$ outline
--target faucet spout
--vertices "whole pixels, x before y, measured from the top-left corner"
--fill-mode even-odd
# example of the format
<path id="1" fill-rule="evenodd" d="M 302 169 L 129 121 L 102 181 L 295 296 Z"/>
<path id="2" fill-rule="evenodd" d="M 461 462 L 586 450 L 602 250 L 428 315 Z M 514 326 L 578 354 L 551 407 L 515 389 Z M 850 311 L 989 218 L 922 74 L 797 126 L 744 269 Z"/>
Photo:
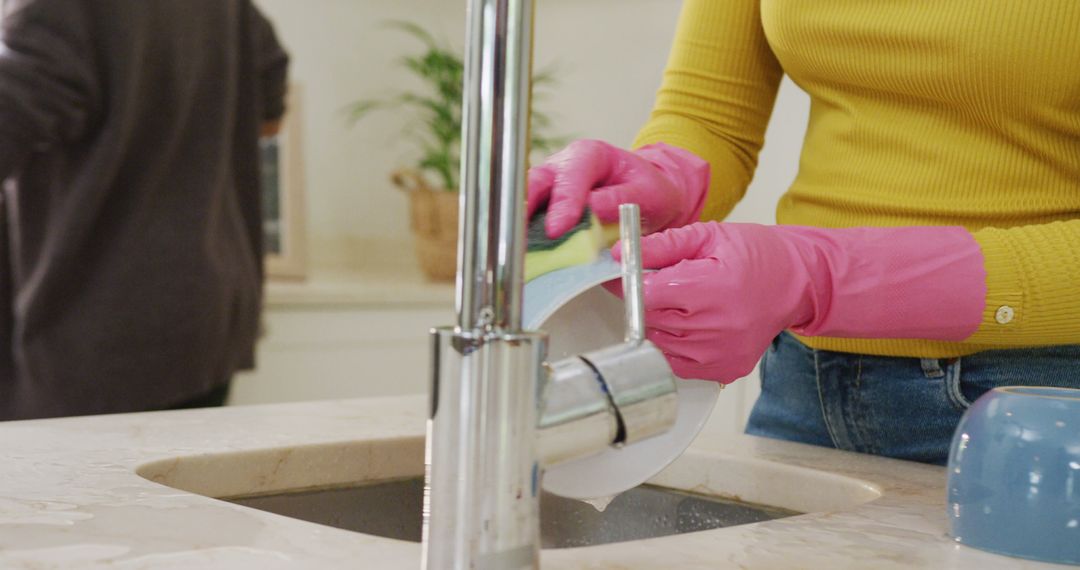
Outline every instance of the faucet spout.
<path id="1" fill-rule="evenodd" d="M 457 327 L 432 332 L 433 375 L 426 455 L 427 466 L 424 509 L 423 566 L 427 570 L 536 569 L 539 555 L 539 465 L 535 448 L 547 337 L 521 332 L 525 242 L 524 220 L 531 89 L 533 0 L 469 0 L 462 119 L 462 145 L 457 292 Z"/>
<path id="2" fill-rule="evenodd" d="M 644 338 L 640 286 L 640 257 L 627 256 L 627 293 L 637 303 L 628 312 L 628 342 L 607 352 L 599 351 L 547 367 L 547 338 L 543 333 L 522 331 L 525 236 L 525 202 L 531 90 L 533 0 L 469 0 L 462 124 L 461 198 L 456 308 L 457 326 L 432 330 L 431 404 L 427 430 L 422 563 L 425 570 L 535 570 L 540 565 L 539 499 L 543 460 L 548 464 L 575 459 L 666 430 L 674 420 L 674 380 L 662 354 Z"/>
<path id="3" fill-rule="evenodd" d="M 463 330 L 490 328 L 503 332 L 521 332 L 525 244 L 524 224 L 531 93 L 533 14 L 534 0 L 469 0 L 463 93 L 461 177 L 457 295 L 458 326 Z"/>

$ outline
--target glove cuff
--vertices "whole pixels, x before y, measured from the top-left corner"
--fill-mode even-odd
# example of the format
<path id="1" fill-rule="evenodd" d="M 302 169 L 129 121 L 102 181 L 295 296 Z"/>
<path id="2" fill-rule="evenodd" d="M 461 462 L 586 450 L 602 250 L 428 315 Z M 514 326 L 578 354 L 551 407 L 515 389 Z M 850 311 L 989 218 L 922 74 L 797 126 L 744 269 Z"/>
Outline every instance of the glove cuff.
<path id="1" fill-rule="evenodd" d="M 987 291 L 983 252 L 971 234 L 963 227 L 922 227 L 826 229 L 789 226 L 779 226 L 778 230 L 796 244 L 804 260 L 811 285 L 813 316 L 808 322 L 793 325 L 792 331 L 802 335 L 854 338 L 920 339 L 959 342 L 975 333 L 982 321 Z"/>

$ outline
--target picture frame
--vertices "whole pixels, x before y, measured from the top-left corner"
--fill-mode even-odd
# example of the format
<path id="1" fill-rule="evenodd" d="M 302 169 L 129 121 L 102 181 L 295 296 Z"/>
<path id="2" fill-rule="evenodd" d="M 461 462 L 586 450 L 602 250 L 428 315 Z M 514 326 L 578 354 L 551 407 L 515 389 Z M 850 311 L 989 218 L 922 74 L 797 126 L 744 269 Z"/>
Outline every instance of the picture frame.
<path id="1" fill-rule="evenodd" d="M 307 273 L 307 254 L 306 213 L 304 195 L 304 161 L 302 131 L 302 121 L 303 111 L 301 91 L 298 85 L 290 84 L 287 96 L 287 110 L 278 135 L 261 139 L 260 148 L 263 206 L 263 228 L 266 275 L 270 280 L 304 280 Z"/>

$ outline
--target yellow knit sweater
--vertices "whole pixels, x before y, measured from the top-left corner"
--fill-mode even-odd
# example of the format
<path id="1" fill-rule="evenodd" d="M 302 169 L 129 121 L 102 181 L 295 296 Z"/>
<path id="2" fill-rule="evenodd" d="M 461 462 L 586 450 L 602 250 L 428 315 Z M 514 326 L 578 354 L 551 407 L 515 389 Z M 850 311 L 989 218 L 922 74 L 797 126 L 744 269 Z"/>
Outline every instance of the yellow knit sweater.
<path id="1" fill-rule="evenodd" d="M 798 177 L 777 206 L 778 223 L 832 227 L 923 225 L 962 225 L 972 231 L 986 258 L 988 292 L 983 323 L 975 334 L 963 343 L 900 340 L 802 339 L 812 347 L 849 352 L 935 358 L 959 356 L 991 348 L 1080 343 L 1080 0 L 999 1 L 973 0 L 686 0 L 668 66 L 651 120 L 640 133 L 635 146 L 662 141 L 692 151 L 712 163 L 712 181 L 704 219 L 723 219 L 744 193 L 752 177 L 780 80 L 785 72 L 813 99 Z"/>

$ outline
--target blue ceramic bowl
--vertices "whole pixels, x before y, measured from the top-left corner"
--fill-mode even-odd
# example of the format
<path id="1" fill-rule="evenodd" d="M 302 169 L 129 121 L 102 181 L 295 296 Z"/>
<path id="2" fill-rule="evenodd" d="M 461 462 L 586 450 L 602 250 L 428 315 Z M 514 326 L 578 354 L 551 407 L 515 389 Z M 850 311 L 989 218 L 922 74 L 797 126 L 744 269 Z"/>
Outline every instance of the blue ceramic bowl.
<path id="1" fill-rule="evenodd" d="M 961 420 L 951 446 L 948 473 L 948 513 L 951 535 L 962 544 L 991 552 L 1049 562 L 1080 564 L 1080 390 L 1042 387 L 1009 387 L 992 390 L 975 402 Z"/>

